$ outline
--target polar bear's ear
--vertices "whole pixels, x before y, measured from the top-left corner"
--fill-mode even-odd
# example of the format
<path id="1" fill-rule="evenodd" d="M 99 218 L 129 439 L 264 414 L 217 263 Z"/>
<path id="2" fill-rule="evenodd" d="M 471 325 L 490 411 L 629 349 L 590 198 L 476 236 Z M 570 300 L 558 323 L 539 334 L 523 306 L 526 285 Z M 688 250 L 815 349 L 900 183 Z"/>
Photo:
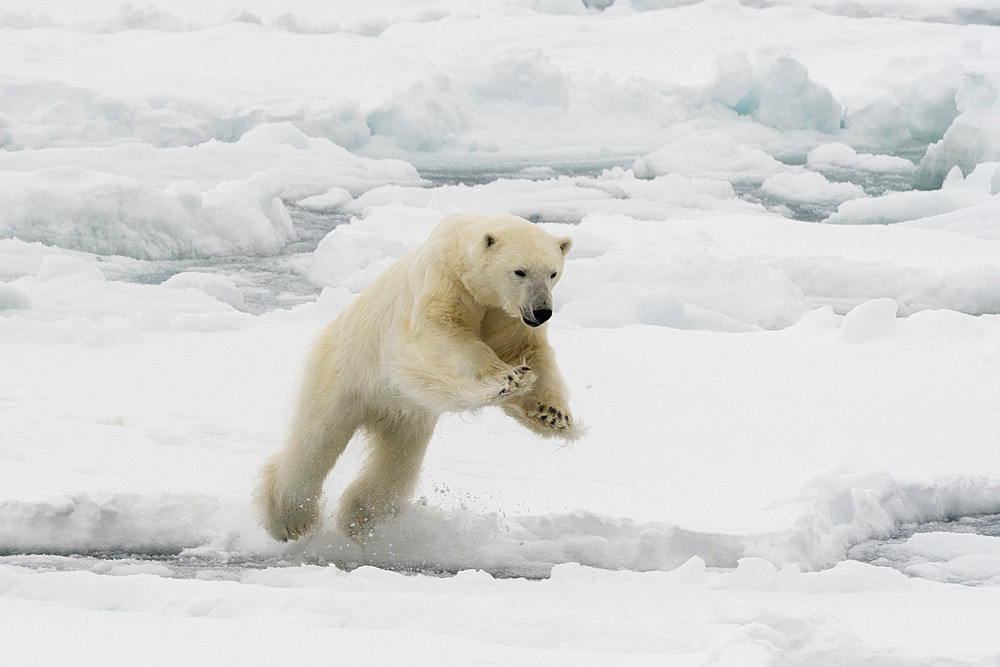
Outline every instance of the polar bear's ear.
<path id="1" fill-rule="evenodd" d="M 572 239 L 568 237 L 564 237 L 558 240 L 560 250 L 564 256 L 567 254 L 572 247 L 573 243 Z"/>
<path id="2" fill-rule="evenodd" d="M 487 232 L 484 236 L 484 247 L 488 248 L 491 247 L 497 243 L 497 237 L 492 233 Z"/>

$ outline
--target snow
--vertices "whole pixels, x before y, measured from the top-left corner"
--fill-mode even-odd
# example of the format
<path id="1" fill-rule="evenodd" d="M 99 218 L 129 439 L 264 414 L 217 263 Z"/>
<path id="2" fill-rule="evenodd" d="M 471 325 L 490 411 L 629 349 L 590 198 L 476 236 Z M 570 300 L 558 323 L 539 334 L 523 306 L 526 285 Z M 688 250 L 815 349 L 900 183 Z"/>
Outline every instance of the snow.
<path id="1" fill-rule="evenodd" d="M 0 14 L 0 612 L 5 661 L 15 664 L 248 664 L 330 659 L 392 664 L 990 664 L 999 660 L 1000 402 L 1000 3 L 665 0 L 512 0 L 481 2 L 160 1 L 150 5 L 7 0 Z M 521 215 L 573 240 L 549 333 L 588 436 L 569 447 L 540 441 L 495 410 L 443 417 L 435 433 L 413 503 L 360 547 L 327 523 L 293 544 L 274 543 L 258 525 L 249 500 L 258 468 L 285 436 L 306 351 L 319 330 L 393 262 L 417 246 L 441 217 L 459 211 Z M 327 480 L 323 514 L 328 519 L 365 453 L 359 438 Z"/>

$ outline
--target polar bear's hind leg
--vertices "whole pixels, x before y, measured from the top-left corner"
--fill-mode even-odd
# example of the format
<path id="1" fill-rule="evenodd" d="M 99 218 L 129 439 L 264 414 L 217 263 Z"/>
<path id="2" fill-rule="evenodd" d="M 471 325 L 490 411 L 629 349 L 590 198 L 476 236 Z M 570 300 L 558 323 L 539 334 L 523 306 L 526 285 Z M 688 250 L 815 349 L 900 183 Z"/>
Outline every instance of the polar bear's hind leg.
<path id="1" fill-rule="evenodd" d="M 435 413 L 421 411 L 414 413 L 388 416 L 366 426 L 370 442 L 370 452 L 359 477 L 341 495 L 338 520 L 341 529 L 355 541 L 362 543 L 370 537 L 372 526 L 381 519 L 395 515 L 410 499 L 417 482 L 425 452 L 438 418 Z"/>
<path id="2" fill-rule="evenodd" d="M 291 434 L 285 446 L 266 463 L 261 472 L 261 478 L 255 496 L 265 529 L 276 539 L 283 541 L 298 538 L 310 529 L 319 519 L 320 498 L 324 480 L 359 426 L 349 406 L 338 409 L 335 404 L 317 415 L 304 408 L 296 417 Z"/>

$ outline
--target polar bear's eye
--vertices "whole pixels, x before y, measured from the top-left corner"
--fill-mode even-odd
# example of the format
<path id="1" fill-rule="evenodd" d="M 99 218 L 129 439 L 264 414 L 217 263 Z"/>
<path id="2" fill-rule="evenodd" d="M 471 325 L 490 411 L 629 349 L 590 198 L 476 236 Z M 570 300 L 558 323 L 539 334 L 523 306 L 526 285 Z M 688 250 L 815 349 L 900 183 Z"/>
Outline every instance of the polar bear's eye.
<path id="1" fill-rule="evenodd" d="M 514 271 L 514 275 L 521 277 L 525 277 L 527 273 L 523 270 L 519 269 Z"/>
<path id="2" fill-rule="evenodd" d="M 550 275 L 550 279 L 554 279 L 556 278 L 557 272 L 554 272 Z"/>

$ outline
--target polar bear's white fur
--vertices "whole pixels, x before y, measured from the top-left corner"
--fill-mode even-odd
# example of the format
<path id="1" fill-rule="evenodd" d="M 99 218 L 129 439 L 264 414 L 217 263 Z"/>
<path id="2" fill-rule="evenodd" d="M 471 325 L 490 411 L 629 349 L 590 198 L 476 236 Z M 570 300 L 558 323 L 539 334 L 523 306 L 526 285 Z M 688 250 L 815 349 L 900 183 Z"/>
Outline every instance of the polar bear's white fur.
<path id="1" fill-rule="evenodd" d="M 298 538 L 317 521 L 323 481 L 358 428 L 365 431 L 372 449 L 361 474 L 342 494 L 337 523 L 353 539 L 364 542 L 376 521 L 399 511 L 412 495 L 427 444 L 440 414 L 497 405 L 529 429 L 542 436 L 574 440 L 582 430 L 568 409 L 566 389 L 547 340 L 545 323 L 552 313 L 551 289 L 562 275 L 564 257 L 572 245 L 570 238 L 556 238 L 530 222 L 516 217 L 484 217 L 460 215 L 443 219 L 423 244 L 390 267 L 321 333 L 308 361 L 297 411 L 286 446 L 265 464 L 255 499 L 268 532 L 279 541 Z"/>

